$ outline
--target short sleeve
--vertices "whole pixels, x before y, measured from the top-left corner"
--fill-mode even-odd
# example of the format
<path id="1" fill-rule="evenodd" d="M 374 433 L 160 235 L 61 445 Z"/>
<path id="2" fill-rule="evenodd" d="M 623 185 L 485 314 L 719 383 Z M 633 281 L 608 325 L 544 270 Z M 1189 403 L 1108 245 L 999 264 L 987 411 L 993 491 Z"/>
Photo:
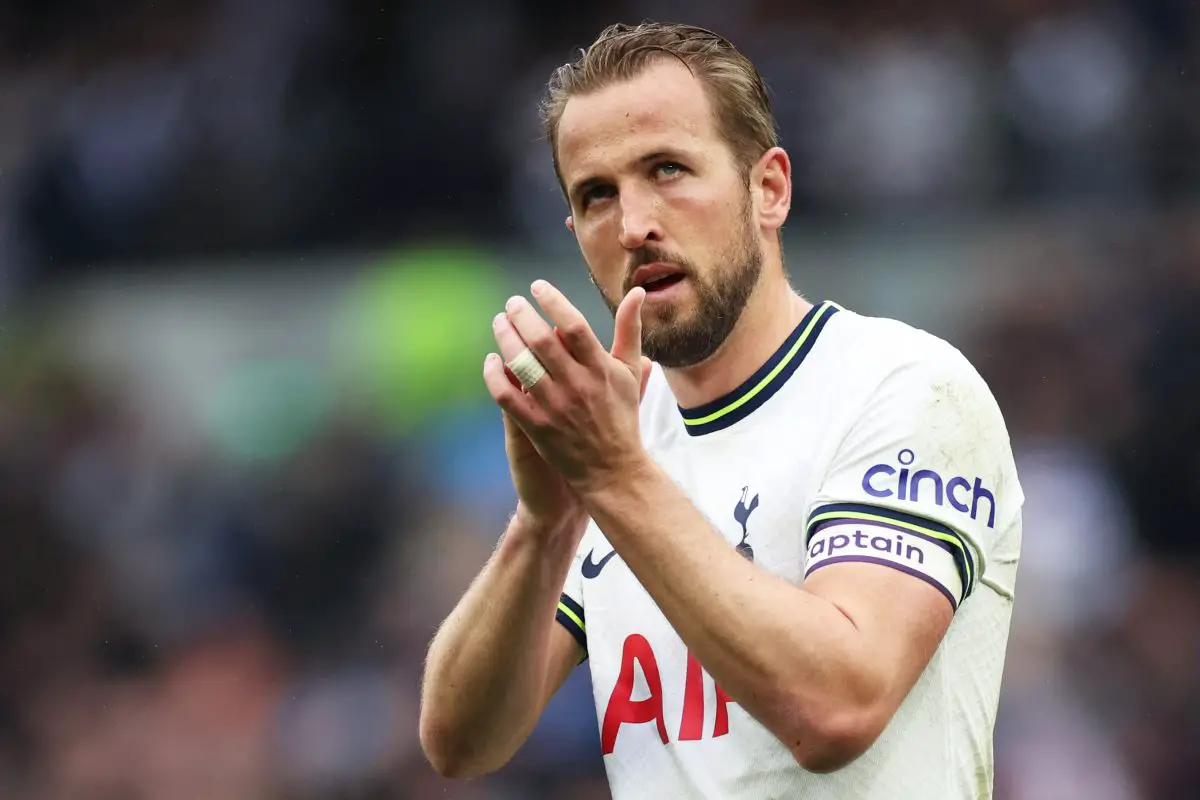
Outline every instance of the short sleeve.
<path id="1" fill-rule="evenodd" d="M 956 609 L 970 595 L 989 568 L 990 553 L 997 538 L 1019 516 L 1022 499 L 1008 436 L 999 408 L 984 381 L 962 355 L 948 346 L 932 355 L 908 361 L 882 379 L 850 423 L 810 504 L 806 532 L 805 576 L 829 564 L 850 561 L 877 563 L 904 571 L 937 587 Z"/>
<path id="2" fill-rule="evenodd" d="M 572 635 L 584 650 L 584 660 L 587 656 L 586 618 L 584 610 L 582 586 L 583 582 L 582 569 L 585 551 L 584 546 L 590 537 L 585 533 L 576 552 L 566 578 L 556 611 L 556 618 Z"/>

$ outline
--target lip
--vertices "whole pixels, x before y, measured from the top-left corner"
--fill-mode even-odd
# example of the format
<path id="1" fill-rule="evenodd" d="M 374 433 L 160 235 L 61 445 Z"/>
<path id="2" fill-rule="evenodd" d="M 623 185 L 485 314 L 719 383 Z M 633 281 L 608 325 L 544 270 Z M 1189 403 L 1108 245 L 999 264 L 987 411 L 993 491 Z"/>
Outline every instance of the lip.
<path id="1" fill-rule="evenodd" d="M 688 280 L 685 275 L 681 279 L 673 283 L 668 284 L 662 288 L 647 292 L 645 302 L 648 307 L 657 304 L 670 304 L 680 301 L 685 291 L 687 291 Z"/>
<path id="2" fill-rule="evenodd" d="M 663 262 L 656 262 L 639 267 L 635 272 L 632 280 L 633 286 L 644 286 L 648 283 L 667 277 L 675 275 L 682 275 L 684 271 L 677 267 Z"/>

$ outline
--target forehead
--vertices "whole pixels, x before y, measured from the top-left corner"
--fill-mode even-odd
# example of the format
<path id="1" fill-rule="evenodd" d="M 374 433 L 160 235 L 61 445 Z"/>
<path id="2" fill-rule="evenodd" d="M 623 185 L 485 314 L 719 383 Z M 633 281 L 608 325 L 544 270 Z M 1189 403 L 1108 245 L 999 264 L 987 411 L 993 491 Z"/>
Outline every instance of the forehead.
<path id="1" fill-rule="evenodd" d="M 569 182 L 575 174 L 611 167 L 618 162 L 641 155 L 647 148 L 700 150 L 720 142 L 710 104 L 702 83 L 682 64 L 671 57 L 654 63 L 633 79 L 614 84 L 594 93 L 572 97 L 565 106 L 558 128 L 558 153 L 563 176 Z"/>

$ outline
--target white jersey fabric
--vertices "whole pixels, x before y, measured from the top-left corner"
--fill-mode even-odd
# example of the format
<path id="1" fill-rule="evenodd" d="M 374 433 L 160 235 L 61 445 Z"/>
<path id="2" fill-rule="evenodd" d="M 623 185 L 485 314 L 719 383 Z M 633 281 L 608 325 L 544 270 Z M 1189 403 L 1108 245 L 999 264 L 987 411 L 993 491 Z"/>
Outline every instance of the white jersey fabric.
<path id="1" fill-rule="evenodd" d="M 828 302 L 817 305 L 767 363 L 734 392 L 700 408 L 680 409 L 656 366 L 640 409 L 644 446 L 729 544 L 762 568 L 800 586 L 809 573 L 835 562 L 864 561 L 903 571 L 938 588 L 957 610 L 947 633 L 928 667 L 876 743 L 853 763 L 831 774 L 809 773 L 798 765 L 784 745 L 717 687 L 595 524 L 589 525 L 567 579 L 557 616 L 587 650 L 608 780 L 614 798 L 749 798 L 947 800 L 992 797 L 993 734 L 1018 564 L 1023 500 L 1002 415 L 986 384 L 962 354 L 941 339 L 895 321 L 861 316 Z"/>

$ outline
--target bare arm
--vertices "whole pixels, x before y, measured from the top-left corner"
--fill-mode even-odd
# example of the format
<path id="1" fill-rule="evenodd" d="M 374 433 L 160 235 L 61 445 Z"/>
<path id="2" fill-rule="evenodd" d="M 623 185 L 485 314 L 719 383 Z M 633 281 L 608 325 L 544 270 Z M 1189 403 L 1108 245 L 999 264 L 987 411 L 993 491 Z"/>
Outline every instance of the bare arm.
<path id="1" fill-rule="evenodd" d="M 491 772 L 506 764 L 527 739 L 548 702 L 584 654 L 578 642 L 554 619 L 560 593 L 586 519 L 564 522 L 560 530 L 544 531 L 524 521 L 519 510 L 494 554 L 442 626 L 430 647 L 422 691 L 420 737 L 423 749 L 436 770 L 447 777 L 466 778 Z"/>

